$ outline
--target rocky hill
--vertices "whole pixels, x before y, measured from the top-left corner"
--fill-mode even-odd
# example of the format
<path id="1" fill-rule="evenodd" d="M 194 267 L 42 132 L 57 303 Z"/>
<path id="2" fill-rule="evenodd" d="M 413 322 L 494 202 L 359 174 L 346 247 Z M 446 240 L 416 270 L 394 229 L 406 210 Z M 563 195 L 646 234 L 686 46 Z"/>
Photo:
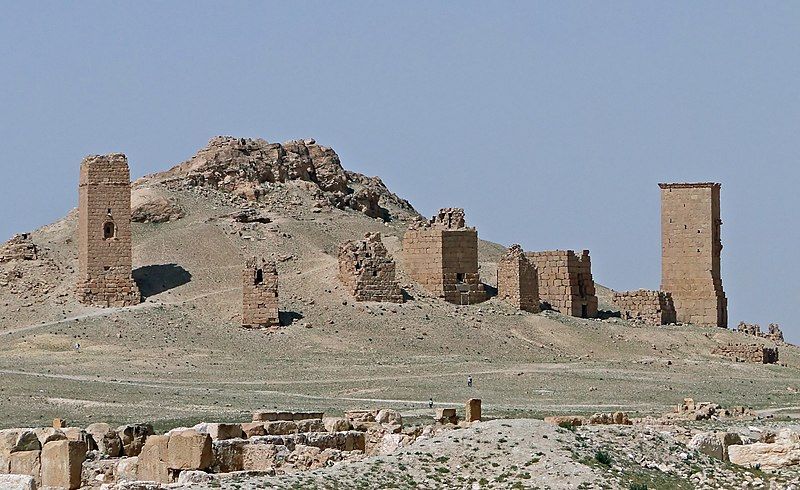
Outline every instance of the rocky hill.
<path id="1" fill-rule="evenodd" d="M 193 157 L 165 172 L 140 178 L 133 183 L 133 242 L 134 276 L 146 301 L 136 307 L 100 309 L 78 305 L 71 291 L 77 277 L 76 212 L 4 245 L 0 251 L 0 377 L 0 426 L 40 425 L 55 417 L 103 422 L 145 420 L 174 425 L 210 418 L 231 420 L 259 406 L 333 411 L 384 404 L 412 413 L 426 408 L 429 397 L 442 404 L 460 404 L 469 397 L 482 397 L 487 414 L 529 416 L 617 409 L 658 414 L 687 396 L 772 410 L 794 406 L 800 382 L 798 349 L 780 345 L 780 358 L 787 366 L 736 363 L 710 354 L 714 346 L 744 340 L 741 333 L 692 326 L 642 327 L 618 319 L 582 320 L 553 313 L 523 314 L 494 299 L 469 307 L 450 305 L 432 297 L 407 278 L 399 253 L 404 229 L 418 214 L 408 202 L 392 193 L 379 179 L 345 171 L 335 152 L 308 139 L 277 144 L 258 139 L 217 137 Z M 338 245 L 369 232 L 381 232 L 386 249 L 398 260 L 399 281 L 409 300 L 402 304 L 355 303 L 336 279 Z M 278 261 L 282 328 L 268 331 L 242 329 L 239 324 L 241 303 L 241 267 L 254 254 Z M 504 247 L 494 243 L 480 242 L 481 280 L 494 286 L 496 262 Z M 476 382 L 470 389 L 464 382 L 469 374 Z"/>

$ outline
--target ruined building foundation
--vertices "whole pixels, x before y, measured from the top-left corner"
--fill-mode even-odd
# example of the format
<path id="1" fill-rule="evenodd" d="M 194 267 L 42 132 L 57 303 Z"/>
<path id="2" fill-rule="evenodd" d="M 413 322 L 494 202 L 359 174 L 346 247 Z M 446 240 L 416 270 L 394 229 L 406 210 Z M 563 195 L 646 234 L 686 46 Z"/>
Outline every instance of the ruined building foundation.
<path id="1" fill-rule="evenodd" d="M 596 317 L 598 312 L 598 303 L 591 271 L 591 262 L 588 250 L 584 250 L 579 257 L 573 250 L 556 250 L 554 251 L 526 252 L 526 256 L 536 267 L 538 274 L 539 297 L 541 301 L 554 310 L 570 316 L 589 318 Z"/>
<path id="2" fill-rule="evenodd" d="M 778 347 L 769 347 L 761 345 L 735 344 L 720 345 L 712 350 L 712 354 L 723 356 L 739 362 L 747 362 L 767 364 L 778 363 Z"/>
<path id="3" fill-rule="evenodd" d="M 506 252 L 497 264 L 497 276 L 498 298 L 512 305 L 520 310 L 536 313 L 540 312 L 538 279 L 537 270 L 525 255 L 520 245 L 513 244 Z"/>
<path id="4" fill-rule="evenodd" d="M 466 227 L 463 208 L 444 208 L 432 220 L 413 223 L 406 232 L 403 239 L 403 250 L 404 266 L 410 276 L 428 291 L 454 304 L 474 304 L 486 300 L 486 293 L 479 277 L 478 264 L 478 238 L 476 229 Z"/>
<path id="5" fill-rule="evenodd" d="M 130 175 L 126 156 L 121 154 L 87 156 L 80 166 L 78 220 L 78 251 L 79 273 L 76 291 L 80 302 L 90 305 L 108 307 L 122 307 L 138 304 L 141 300 L 140 292 L 132 277 L 131 208 Z"/>
<path id="6" fill-rule="evenodd" d="M 676 315 L 672 298 L 670 293 L 662 291 L 638 290 L 637 291 L 615 292 L 613 298 L 613 303 L 620 311 L 622 318 L 638 321 L 651 325 L 664 325 L 676 322 Z"/>
<path id="7" fill-rule="evenodd" d="M 722 286 L 720 264 L 722 246 L 721 239 L 720 196 L 721 185 L 717 183 L 698 183 L 694 184 L 678 183 L 669 184 L 661 183 L 661 187 L 662 273 L 661 289 L 672 294 L 678 322 L 709 326 L 727 327 L 727 300 Z"/>
<path id="8" fill-rule="evenodd" d="M 402 303 L 403 299 L 402 292 L 395 278 L 395 264 L 382 242 L 380 233 L 366 233 L 364 240 L 343 242 L 340 246 L 338 258 L 339 266 L 339 278 L 345 286 L 348 292 L 358 301 L 373 301 Z"/>
<path id="9" fill-rule="evenodd" d="M 270 327 L 279 325 L 278 294 L 278 275 L 276 264 L 270 261 L 260 260 L 254 257 L 247 261 L 243 274 L 243 302 L 242 325 L 246 327 Z"/>

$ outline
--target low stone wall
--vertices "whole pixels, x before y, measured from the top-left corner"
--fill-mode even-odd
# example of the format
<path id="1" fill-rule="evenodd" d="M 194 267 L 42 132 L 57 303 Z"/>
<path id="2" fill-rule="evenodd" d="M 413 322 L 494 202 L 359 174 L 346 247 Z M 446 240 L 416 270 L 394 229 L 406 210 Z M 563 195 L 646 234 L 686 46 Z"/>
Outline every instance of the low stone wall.
<path id="1" fill-rule="evenodd" d="M 671 294 L 663 291 L 639 290 L 635 291 L 614 292 L 613 303 L 620 311 L 623 318 L 641 322 L 651 325 L 664 325 L 676 322 L 676 313 Z"/>
<path id="2" fill-rule="evenodd" d="M 748 362 L 768 364 L 778 363 L 778 347 L 768 347 L 760 345 L 734 344 L 720 345 L 712 350 L 712 354 L 719 355 L 741 362 Z"/>

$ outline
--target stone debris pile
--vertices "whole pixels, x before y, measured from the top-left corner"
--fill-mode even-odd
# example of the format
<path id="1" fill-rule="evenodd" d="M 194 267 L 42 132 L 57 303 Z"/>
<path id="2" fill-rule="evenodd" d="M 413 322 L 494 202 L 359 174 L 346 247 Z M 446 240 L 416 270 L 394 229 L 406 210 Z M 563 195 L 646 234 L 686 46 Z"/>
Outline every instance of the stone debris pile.
<path id="1" fill-rule="evenodd" d="M 38 250 L 36 246 L 32 241 L 28 233 L 24 233 L 15 235 L 0 248 L 0 263 L 15 261 L 29 261 L 38 259 Z"/>
<path id="2" fill-rule="evenodd" d="M 439 431 L 457 428 L 455 409 L 444 409 L 448 416 L 433 425 L 405 427 L 400 413 L 390 409 L 348 411 L 341 417 L 326 417 L 320 412 L 255 411 L 250 423 L 201 423 L 191 427 L 179 427 L 157 435 L 149 424 L 132 424 L 115 428 L 103 423 L 95 423 L 84 428 L 66 427 L 66 423 L 57 419 L 53 427 L 0 430 L 0 485 L 11 482 L 19 486 L 2 488 L 55 488 L 71 490 L 85 487 L 124 488 L 137 482 L 153 482 L 154 488 L 173 483 L 206 483 L 225 475 L 241 473 L 273 475 L 319 468 L 345 461 L 356 461 L 368 456 L 389 454 L 423 437 L 430 437 Z M 467 402 L 467 418 L 474 422 L 480 419 L 480 400 L 474 399 Z"/>

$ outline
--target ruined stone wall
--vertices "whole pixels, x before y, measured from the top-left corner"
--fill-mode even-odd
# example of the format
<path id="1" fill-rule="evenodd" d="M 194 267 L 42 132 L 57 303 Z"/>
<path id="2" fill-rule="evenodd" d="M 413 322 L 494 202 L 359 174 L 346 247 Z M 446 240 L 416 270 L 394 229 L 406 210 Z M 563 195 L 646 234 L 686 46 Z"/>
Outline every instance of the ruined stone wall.
<path id="1" fill-rule="evenodd" d="M 403 302 L 402 292 L 395 278 L 395 264 L 382 243 L 380 233 L 367 233 L 364 240 L 346 242 L 340 245 L 338 258 L 339 264 L 339 278 L 345 286 L 349 293 L 358 301 Z"/>
<path id="2" fill-rule="evenodd" d="M 132 277 L 131 204 L 130 175 L 126 156 L 121 154 L 87 156 L 81 164 L 79 183 L 78 253 L 79 273 L 77 288 L 78 299 L 83 303 L 97 306 L 122 307 L 139 303 L 141 298 L 138 288 Z"/>
<path id="3" fill-rule="evenodd" d="M 640 321 L 652 325 L 662 325 L 676 322 L 676 315 L 673 301 L 670 293 L 661 291 L 637 290 L 638 291 L 614 292 L 613 304 L 620 310 L 622 317 L 626 319 Z"/>
<path id="4" fill-rule="evenodd" d="M 0 263 L 10 262 L 16 260 L 38 260 L 38 250 L 36 246 L 31 240 L 28 233 L 14 235 L 11 239 L 0 247 Z"/>
<path id="5" fill-rule="evenodd" d="M 253 258 L 247 261 L 243 274 L 243 304 L 242 325 L 246 327 L 270 327 L 279 325 L 278 294 L 278 275 L 276 264 L 262 259 Z"/>
<path id="6" fill-rule="evenodd" d="M 769 324 L 767 333 L 763 333 L 759 324 L 751 324 L 744 322 L 740 322 L 737 327 L 737 332 L 762 338 L 768 339 L 774 342 L 778 342 L 782 343 L 785 342 L 783 333 L 778 324 L 774 323 Z"/>
<path id="7" fill-rule="evenodd" d="M 598 306 L 594 283 L 591 272 L 591 263 L 588 249 L 584 250 L 579 258 L 573 250 L 557 250 L 553 251 L 529 252 L 525 254 L 535 266 L 538 273 L 539 296 L 542 303 L 546 303 L 552 309 L 567 315 L 590 318 L 597 316 Z"/>
<path id="8" fill-rule="evenodd" d="M 497 270 L 497 276 L 498 298 L 521 310 L 536 313 L 540 312 L 538 279 L 537 270 L 525 255 L 520 245 L 515 244 L 511 246 L 498 263 Z"/>
<path id="9" fill-rule="evenodd" d="M 766 347 L 761 345 L 729 344 L 716 347 L 712 350 L 712 354 L 719 355 L 733 359 L 737 361 L 770 364 L 778 362 L 778 347 Z"/>
<path id="10" fill-rule="evenodd" d="M 464 227 L 463 210 L 456 208 L 446 208 L 430 221 L 412 224 L 406 232 L 403 239 L 403 251 L 404 265 L 409 275 L 429 292 L 455 304 L 483 302 L 486 298 L 484 287 L 480 281 L 478 269 L 478 243 L 477 230 Z"/>
<path id="11" fill-rule="evenodd" d="M 662 213 L 661 219 L 662 239 L 662 276 L 661 289 L 672 293 L 678 321 L 699 325 L 727 327 L 727 301 L 722 286 L 720 264 L 721 251 L 720 184 L 712 183 L 693 184 L 660 184 Z"/>

